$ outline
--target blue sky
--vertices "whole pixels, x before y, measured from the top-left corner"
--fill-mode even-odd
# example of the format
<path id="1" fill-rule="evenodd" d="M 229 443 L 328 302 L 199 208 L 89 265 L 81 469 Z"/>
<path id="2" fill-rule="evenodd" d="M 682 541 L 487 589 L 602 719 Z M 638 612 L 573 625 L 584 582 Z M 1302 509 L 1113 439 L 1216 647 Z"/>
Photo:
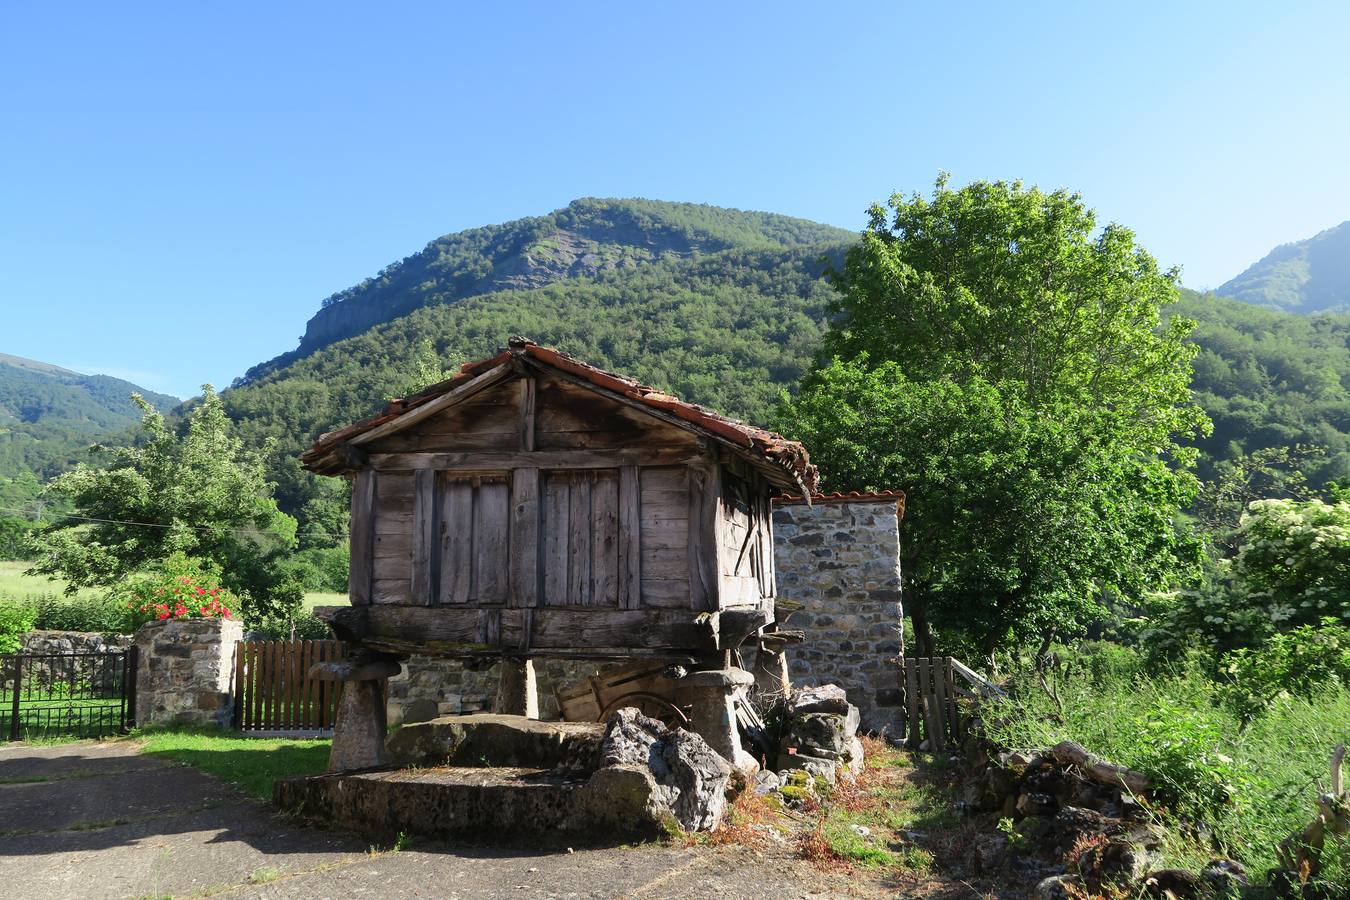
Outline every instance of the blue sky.
<path id="1" fill-rule="evenodd" d="M 124 377 L 185 397 L 206 380 L 224 386 L 251 365 L 291 348 L 320 300 L 451 231 L 549 211 L 579 196 L 641 196 L 775 211 L 856 228 L 869 201 L 929 187 L 940 169 L 955 179 L 1008 178 L 1079 190 L 1104 219 L 1128 224 L 1164 263 L 1182 265 L 1188 286 L 1217 286 L 1273 247 L 1350 219 L 1349 4 L 1190 3 L 702 4 L 675 4 L 260 4 L 7 4 L 0 16 L 0 351 Z"/>

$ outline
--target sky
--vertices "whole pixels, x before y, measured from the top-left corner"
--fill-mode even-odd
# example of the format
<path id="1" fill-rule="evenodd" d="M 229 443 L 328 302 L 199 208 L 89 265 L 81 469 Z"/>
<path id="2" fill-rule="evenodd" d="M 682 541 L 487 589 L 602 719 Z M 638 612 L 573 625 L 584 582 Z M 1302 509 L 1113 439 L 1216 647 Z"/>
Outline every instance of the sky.
<path id="1" fill-rule="evenodd" d="M 1216 287 L 1272 249 L 1350 219 L 1349 3 L 791 3 L 330 3 L 0 3 L 0 350 L 88 372 L 106 373 L 185 398 L 206 382 L 225 387 L 250 366 L 292 348 L 323 298 L 416 251 L 441 234 L 548 212 L 580 196 L 647 197 L 773 211 L 858 229 L 872 200 L 929 189 L 940 170 L 957 182 L 1006 178 L 1079 191 L 1101 220 L 1127 224 L 1164 264 L 1181 266 L 1187 287 Z"/>

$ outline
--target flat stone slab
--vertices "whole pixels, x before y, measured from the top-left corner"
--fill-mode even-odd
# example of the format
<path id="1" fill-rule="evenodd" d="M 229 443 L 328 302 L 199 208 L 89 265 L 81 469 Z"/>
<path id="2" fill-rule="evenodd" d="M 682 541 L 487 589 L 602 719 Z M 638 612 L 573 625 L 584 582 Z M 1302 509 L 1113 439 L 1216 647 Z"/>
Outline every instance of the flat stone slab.
<path id="1" fill-rule="evenodd" d="M 586 781 L 544 769 L 513 767 L 441 767 L 334 774 L 276 781 L 274 788 L 274 805 L 281 810 L 357 832 L 377 840 L 391 840 L 401 833 L 438 837 L 468 837 L 478 840 L 512 843 L 553 833 L 581 831 L 593 823 L 586 815 L 578 816 L 578 794 Z"/>

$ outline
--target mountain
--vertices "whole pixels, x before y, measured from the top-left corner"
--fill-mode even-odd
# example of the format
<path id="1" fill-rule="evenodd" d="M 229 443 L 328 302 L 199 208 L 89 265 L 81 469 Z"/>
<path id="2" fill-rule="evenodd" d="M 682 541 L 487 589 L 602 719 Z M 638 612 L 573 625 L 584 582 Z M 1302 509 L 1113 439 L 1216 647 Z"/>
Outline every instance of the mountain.
<path id="1" fill-rule="evenodd" d="M 773 215 L 649 201 L 582 200 L 547 216 L 441 237 L 420 252 L 334 298 L 311 320 L 300 349 L 251 370 L 247 378 L 222 395 L 247 441 L 276 440 L 272 469 L 283 508 L 300 513 L 310 528 L 340 528 L 345 519 L 339 483 L 315 479 L 299 468 L 296 457 L 319 433 L 375 412 L 387 401 L 440 379 L 462 361 L 490 355 L 512 334 L 520 334 L 740 418 L 770 424 L 780 392 L 791 388 L 811 361 L 825 329 L 832 290 L 821 275 L 856 235 L 826 226 Z M 1176 311 L 1198 321 L 1195 396 L 1215 421 L 1215 433 L 1202 442 L 1202 474 L 1210 474 L 1216 461 L 1263 447 L 1303 442 L 1327 447 L 1330 454 L 1311 475 L 1317 481 L 1350 475 L 1350 315 L 1300 316 L 1185 290 Z"/>
<path id="2" fill-rule="evenodd" d="M 180 403 L 177 398 L 148 391 L 129 382 L 104 375 L 86 375 L 46 363 L 0 353 L 0 477 L 13 478 L 28 472 L 43 480 L 60 471 L 82 456 L 82 449 L 97 438 L 125 430 L 139 421 L 141 413 L 129 397 L 135 391 L 164 412 Z"/>
<path id="3" fill-rule="evenodd" d="M 243 378 L 249 382 L 332 344 L 422 307 L 447 304 L 469 297 L 503 291 L 526 290 L 572 279 L 591 277 L 733 249 L 781 249 L 852 240 L 852 232 L 778 214 L 742 211 L 705 205 L 644 200 L 583 198 L 546 215 L 446 235 L 430 242 L 422 251 L 391 265 L 356 286 L 329 296 L 309 321 L 297 349 L 251 369 Z"/>
<path id="4" fill-rule="evenodd" d="M 1197 443 L 1201 452 L 1200 475 L 1212 474 L 1214 462 L 1259 449 L 1304 444 L 1325 448 L 1326 456 L 1309 464 L 1307 473 L 1314 484 L 1350 479 L 1350 314 L 1325 313 L 1312 317 L 1256 307 L 1223 297 L 1184 291 L 1173 311 L 1198 322 L 1190 340 L 1198 346 L 1192 386 L 1197 401 L 1214 421 L 1213 434 Z"/>
<path id="5" fill-rule="evenodd" d="M 1324 311 L 1350 310 L 1350 220 L 1305 240 L 1279 246 L 1239 275 L 1217 288 L 1215 293 L 1265 307 L 1306 314 Z"/>

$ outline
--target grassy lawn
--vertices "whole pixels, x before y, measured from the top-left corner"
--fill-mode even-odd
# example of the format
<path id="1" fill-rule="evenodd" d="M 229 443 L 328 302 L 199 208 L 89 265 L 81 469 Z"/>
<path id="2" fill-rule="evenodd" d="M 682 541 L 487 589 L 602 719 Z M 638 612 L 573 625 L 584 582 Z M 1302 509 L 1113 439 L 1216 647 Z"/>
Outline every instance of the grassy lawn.
<path id="1" fill-rule="evenodd" d="M 50 579 L 45 576 L 29 576 L 23 573 L 32 565 L 29 561 L 0 561 L 0 599 L 22 597 L 37 594 L 61 595 L 66 586 L 66 582 L 59 579 Z M 88 588 L 79 590 L 76 596 L 85 597 L 94 597 L 100 592 Z"/>
<path id="2" fill-rule="evenodd" d="M 349 605 L 349 598 L 347 594 L 343 593 L 315 592 L 307 592 L 304 597 L 304 607 L 307 612 L 318 606 L 344 606 Z"/>
<path id="3" fill-rule="evenodd" d="M 271 799 L 272 782 L 279 778 L 317 774 L 326 771 L 331 739 L 254 738 L 218 732 L 149 731 L 136 735 L 142 754 L 162 757 L 188 764 L 236 785 L 259 799 Z"/>

